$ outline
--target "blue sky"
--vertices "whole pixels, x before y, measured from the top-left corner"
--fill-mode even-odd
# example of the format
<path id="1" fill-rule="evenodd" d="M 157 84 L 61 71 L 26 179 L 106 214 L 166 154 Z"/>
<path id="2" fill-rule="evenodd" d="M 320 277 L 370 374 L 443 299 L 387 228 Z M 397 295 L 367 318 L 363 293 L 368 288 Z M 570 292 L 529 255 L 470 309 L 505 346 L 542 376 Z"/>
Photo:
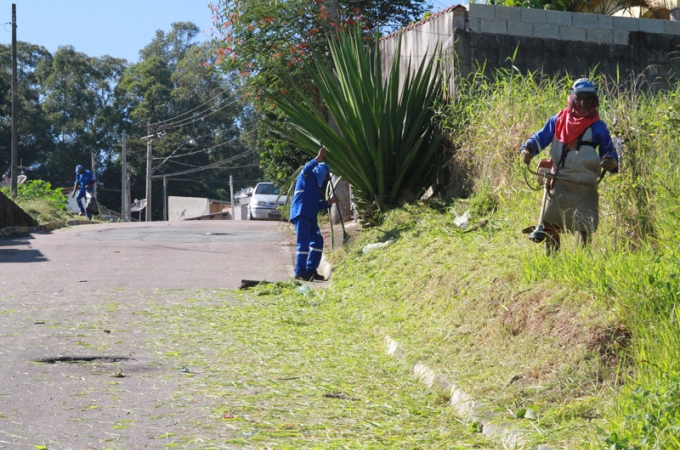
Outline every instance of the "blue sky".
<path id="1" fill-rule="evenodd" d="M 99 57 L 106 54 L 137 63 L 140 50 L 151 42 L 157 30 L 169 31 L 172 23 L 180 21 L 191 21 L 204 31 L 199 40 L 208 39 L 212 25 L 212 16 L 207 0 L 0 0 L 0 44 L 11 44 L 11 5 L 16 3 L 17 13 L 17 40 L 43 46 L 53 54 L 61 46 L 71 45 L 78 51 L 91 56 Z M 433 13 L 460 2 L 448 0 L 431 0 Z"/>
<path id="2" fill-rule="evenodd" d="M 17 14 L 17 40 L 44 46 L 53 54 L 60 46 L 72 45 L 79 52 L 98 57 L 108 55 L 126 59 L 130 62 L 137 62 L 140 50 L 152 41 L 157 30 L 169 31 L 173 22 L 190 21 L 206 32 L 200 38 L 206 39 L 212 26 L 212 14 L 208 6 L 208 0 L 16 0 L 12 1 L 0 0 L 0 43 L 11 44 L 11 19 L 12 3 L 16 4 Z"/>

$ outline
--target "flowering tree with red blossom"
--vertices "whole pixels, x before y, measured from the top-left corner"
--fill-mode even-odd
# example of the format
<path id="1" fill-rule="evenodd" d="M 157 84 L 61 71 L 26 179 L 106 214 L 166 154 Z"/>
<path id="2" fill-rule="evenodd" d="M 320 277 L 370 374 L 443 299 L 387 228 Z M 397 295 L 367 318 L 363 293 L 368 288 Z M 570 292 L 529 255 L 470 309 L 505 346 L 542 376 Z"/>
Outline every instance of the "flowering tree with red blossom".
<path id="1" fill-rule="evenodd" d="M 219 44 L 213 63 L 226 72 L 237 73 L 240 78 L 243 98 L 254 105 L 257 111 L 270 121 L 280 117 L 280 111 L 263 96 L 264 91 L 293 95 L 297 92 L 303 92 L 307 99 L 311 99 L 315 108 L 323 114 L 326 109 L 317 88 L 308 75 L 304 65 L 313 60 L 329 67 L 333 66 L 327 42 L 341 30 L 358 24 L 364 27 L 367 39 L 378 35 L 380 30 L 387 32 L 420 19 L 429 6 L 426 0 L 216 0 L 212 7 L 215 26 L 214 35 Z M 303 154 L 287 143 L 279 141 L 262 127 L 258 145 L 261 150 L 261 164 L 266 176 L 273 181 L 283 181 L 305 160 Z"/>

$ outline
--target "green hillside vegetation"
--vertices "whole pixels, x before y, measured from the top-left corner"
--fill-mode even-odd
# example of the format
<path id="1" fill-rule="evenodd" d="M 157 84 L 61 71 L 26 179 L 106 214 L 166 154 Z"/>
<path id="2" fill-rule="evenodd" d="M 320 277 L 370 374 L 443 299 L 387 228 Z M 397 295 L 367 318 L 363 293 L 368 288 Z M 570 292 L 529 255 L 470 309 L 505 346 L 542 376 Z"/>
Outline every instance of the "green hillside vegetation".
<path id="1" fill-rule="evenodd" d="M 476 75 L 465 82 L 444 124 L 455 146 L 453 161 L 460 199 L 451 201 L 423 201 L 388 212 L 381 225 L 367 230 L 347 246 L 329 255 L 336 268 L 330 289 L 317 294 L 322 304 L 356 323 L 378 344 L 388 336 L 402 344 L 411 363 L 420 360 L 496 411 L 499 419 L 526 430 L 530 444 L 547 443 L 553 448 L 679 448 L 680 404 L 680 333 L 676 320 L 676 296 L 680 293 L 677 260 L 679 194 L 678 165 L 673 157 L 680 149 L 677 131 L 680 122 L 679 85 L 670 92 L 648 93 L 635 85 L 625 91 L 598 79 L 601 90 L 600 114 L 613 133 L 626 139 L 621 173 L 606 177 L 600 187 L 601 223 L 590 248 L 580 250 L 569 238 L 557 257 L 545 257 L 542 246 L 531 243 L 520 229 L 536 223 L 542 194 L 526 186 L 518 156 L 519 145 L 565 105 L 571 80 L 500 72 L 494 81 Z M 360 251 L 368 243 L 396 240 L 386 248 L 365 254 Z M 467 211 L 472 216 L 467 230 L 456 228 L 453 220 Z M 528 421 L 527 409 L 538 413 Z"/>
<path id="2" fill-rule="evenodd" d="M 17 196 L 13 201 L 41 225 L 56 221 L 73 219 L 73 214 L 67 211 L 66 205 L 68 201 L 65 195 L 58 189 L 53 188 L 50 183 L 40 180 L 33 180 L 25 184 L 21 184 L 17 186 Z M 9 197 L 10 195 L 10 188 L 2 188 L 2 192 Z"/>

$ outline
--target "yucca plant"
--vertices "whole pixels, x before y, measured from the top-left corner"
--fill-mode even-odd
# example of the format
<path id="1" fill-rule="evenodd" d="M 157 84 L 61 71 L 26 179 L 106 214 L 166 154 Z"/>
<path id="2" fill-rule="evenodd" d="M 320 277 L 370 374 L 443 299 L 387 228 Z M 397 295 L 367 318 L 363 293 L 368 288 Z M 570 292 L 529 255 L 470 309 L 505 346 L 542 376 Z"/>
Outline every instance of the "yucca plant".
<path id="1" fill-rule="evenodd" d="M 378 217 L 384 211 L 400 204 L 417 198 L 428 188 L 434 184 L 444 161 L 440 129 L 435 120 L 436 106 L 442 101 L 444 92 L 444 76 L 440 69 L 439 48 L 434 49 L 430 58 L 426 58 L 414 71 L 410 64 L 402 82 L 399 67 L 401 44 L 399 45 L 388 76 L 383 80 L 379 45 L 373 49 L 364 41 L 360 28 L 341 32 L 329 42 L 334 69 L 330 71 L 319 59 L 308 66 L 309 75 L 318 88 L 330 115 L 330 121 L 301 90 L 297 92 L 303 101 L 297 101 L 283 94 L 269 93 L 269 97 L 283 112 L 286 119 L 285 124 L 270 123 L 272 128 L 312 157 L 316 155 L 321 142 L 328 149 L 327 159 L 332 171 L 351 184 L 358 204 L 367 219 Z"/>

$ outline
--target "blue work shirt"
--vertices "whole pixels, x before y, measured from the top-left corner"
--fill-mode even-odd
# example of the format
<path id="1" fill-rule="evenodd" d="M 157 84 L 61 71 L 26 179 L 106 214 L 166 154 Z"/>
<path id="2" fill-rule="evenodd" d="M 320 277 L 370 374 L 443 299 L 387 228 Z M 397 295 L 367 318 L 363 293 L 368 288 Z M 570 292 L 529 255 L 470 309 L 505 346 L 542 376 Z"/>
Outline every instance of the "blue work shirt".
<path id="1" fill-rule="evenodd" d="M 593 143 L 598 146 L 600 159 L 609 155 L 618 162 L 618 156 L 614 146 L 608 129 L 606 125 L 601 119 L 590 126 L 592 134 Z M 549 119 L 541 130 L 533 134 L 530 139 L 537 145 L 534 154 L 540 153 L 541 150 L 549 146 L 553 140 L 555 133 L 555 125 L 557 118 L 557 114 Z"/>
<path id="2" fill-rule="evenodd" d="M 328 208 L 328 202 L 322 199 L 321 190 L 318 184 L 317 179 L 313 171 L 319 164 L 316 159 L 313 159 L 305 165 L 297 178 L 291 207 L 290 216 L 291 221 L 298 217 L 303 217 L 316 223 L 319 210 Z"/>
<path id="3" fill-rule="evenodd" d="M 91 170 L 84 170 L 84 173 L 76 173 L 76 180 L 74 186 L 80 185 L 79 190 L 80 194 L 85 194 L 86 190 L 85 187 L 90 184 L 96 180 Z M 87 192 L 93 193 L 94 184 L 88 188 Z"/>

